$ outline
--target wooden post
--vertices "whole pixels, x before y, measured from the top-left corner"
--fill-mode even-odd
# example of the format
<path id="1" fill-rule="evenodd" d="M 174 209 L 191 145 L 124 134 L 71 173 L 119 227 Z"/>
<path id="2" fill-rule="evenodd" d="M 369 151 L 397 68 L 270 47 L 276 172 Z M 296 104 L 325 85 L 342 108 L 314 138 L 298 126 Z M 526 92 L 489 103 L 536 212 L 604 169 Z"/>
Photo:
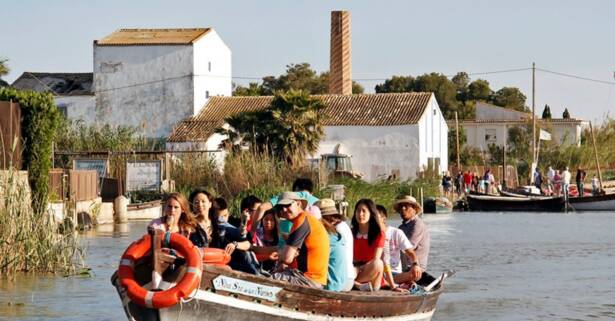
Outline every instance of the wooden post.
<path id="1" fill-rule="evenodd" d="M 589 126 L 590 124 L 590 129 L 592 140 L 593 147 L 594 151 L 595 161 L 597 169 L 600 191 L 603 191 L 603 184 L 600 166 L 597 151 L 594 134 L 593 127 L 591 122 L 590 120 Z"/>
<path id="2" fill-rule="evenodd" d="M 461 170 L 460 161 L 459 134 L 458 118 L 458 114 L 459 113 L 455 112 L 455 117 L 456 135 L 456 146 L 457 164 L 457 171 L 459 171 Z"/>
<path id="3" fill-rule="evenodd" d="M 505 140 L 503 148 L 503 166 L 502 183 L 502 187 L 505 188 L 507 187 L 507 168 L 506 159 L 507 145 Z"/>

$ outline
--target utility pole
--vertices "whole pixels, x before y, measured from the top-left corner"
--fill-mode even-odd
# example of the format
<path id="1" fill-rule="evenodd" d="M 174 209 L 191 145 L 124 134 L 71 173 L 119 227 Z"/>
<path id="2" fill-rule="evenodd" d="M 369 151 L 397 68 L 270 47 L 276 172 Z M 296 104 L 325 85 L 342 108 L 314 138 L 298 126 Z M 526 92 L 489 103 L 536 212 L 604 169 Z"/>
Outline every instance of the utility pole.
<path id="1" fill-rule="evenodd" d="M 533 61 L 532 66 L 532 129 L 533 133 L 532 138 L 532 165 L 536 163 L 536 125 L 535 102 L 535 64 Z M 530 176 L 530 183 L 534 182 L 533 181 L 533 172 L 534 168 L 531 165 Z"/>

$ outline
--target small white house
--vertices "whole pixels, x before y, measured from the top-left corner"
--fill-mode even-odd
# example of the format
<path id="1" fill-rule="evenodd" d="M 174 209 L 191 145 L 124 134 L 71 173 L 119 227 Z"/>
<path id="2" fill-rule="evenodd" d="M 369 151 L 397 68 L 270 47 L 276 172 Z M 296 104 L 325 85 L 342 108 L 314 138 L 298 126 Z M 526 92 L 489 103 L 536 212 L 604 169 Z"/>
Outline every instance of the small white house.
<path id="1" fill-rule="evenodd" d="M 176 124 L 187 117 L 196 115 L 212 96 L 230 96 L 232 92 L 231 71 L 231 51 L 212 28 L 195 28 L 193 29 L 121 29 L 99 40 L 94 41 L 93 73 L 94 89 L 96 101 L 95 122 L 138 127 L 141 133 L 148 137 L 167 137 Z"/>
<path id="2" fill-rule="evenodd" d="M 459 126 L 465 130 L 467 140 L 466 145 L 472 147 L 488 151 L 488 147 L 491 143 L 502 147 L 508 140 L 508 133 L 510 128 L 520 126 L 531 125 L 531 113 L 521 112 L 481 102 L 476 102 L 476 118 L 473 120 L 463 120 L 459 121 Z M 572 118 L 568 119 L 541 119 L 537 118 L 537 136 L 539 127 L 551 134 L 551 138 L 557 145 L 573 145 L 580 146 L 582 131 L 589 126 L 587 121 Z M 448 121 L 448 126 L 455 128 L 455 121 Z"/>
<path id="3" fill-rule="evenodd" d="M 418 172 L 430 166 L 440 172 L 446 170 L 448 166 L 447 126 L 433 93 L 391 93 L 386 94 L 334 95 L 317 95 L 311 96 L 322 99 L 326 106 L 324 113 L 325 138 L 321 142 L 316 157 L 333 151 L 334 146 L 341 143 L 345 148 L 345 152 L 352 155 L 352 165 L 354 170 L 360 172 L 368 182 L 394 175 L 403 180 L 415 178 Z M 176 127 L 167 142 L 167 148 L 176 150 L 197 149 L 216 150 L 225 137 L 213 133 L 214 129 L 225 125 L 224 119 L 236 113 L 263 109 L 270 105 L 273 96 L 259 96 L 257 97 L 213 97 L 197 116 L 185 120 Z"/>
<path id="4" fill-rule="evenodd" d="M 52 73 L 30 72 L 24 72 L 20 77 L 15 80 L 11 86 L 17 89 L 27 90 L 31 90 L 39 92 L 49 92 L 53 94 L 55 102 L 62 114 L 69 119 L 77 121 L 77 119 L 89 124 L 94 122 L 95 99 L 92 89 L 93 73 Z"/>

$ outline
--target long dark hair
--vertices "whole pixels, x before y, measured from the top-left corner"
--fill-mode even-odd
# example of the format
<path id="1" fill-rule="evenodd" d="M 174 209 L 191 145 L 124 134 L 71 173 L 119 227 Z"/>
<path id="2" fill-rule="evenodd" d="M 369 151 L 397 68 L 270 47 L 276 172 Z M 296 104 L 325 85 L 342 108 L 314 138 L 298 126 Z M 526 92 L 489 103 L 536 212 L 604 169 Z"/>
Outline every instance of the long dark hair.
<path id="1" fill-rule="evenodd" d="M 219 220 L 218 216 L 218 212 L 222 209 L 220 203 L 217 198 L 213 202 L 208 214 L 211 224 L 212 232 L 211 239 L 214 246 L 221 246 L 221 242 L 222 242 L 220 234 Z M 223 205 L 226 205 L 225 201 Z"/>
<path id="2" fill-rule="evenodd" d="M 263 231 L 263 237 L 266 233 L 265 229 L 263 225 L 264 219 L 267 215 L 272 215 L 274 219 L 273 243 L 278 245 L 279 241 L 279 222 L 277 216 L 276 210 L 274 209 L 268 209 L 264 214 L 262 218 L 259 223 L 259 227 L 261 227 Z"/>
<path id="3" fill-rule="evenodd" d="M 213 206 L 213 197 L 205 188 L 201 187 L 197 187 L 197 188 L 193 190 L 190 194 L 188 199 L 190 206 L 191 209 L 194 215 L 194 207 L 193 202 L 197 195 L 200 194 L 204 194 L 212 204 Z M 195 217 L 198 222 L 202 222 L 204 220 L 204 216 L 203 214 L 199 214 Z"/>
<path id="4" fill-rule="evenodd" d="M 365 205 L 370 213 L 370 217 L 368 222 L 369 226 L 368 233 L 368 244 L 371 245 L 377 239 L 384 229 L 380 223 L 377 216 L 378 215 L 375 203 L 370 199 L 361 199 L 355 204 L 354 214 L 352 218 L 351 225 L 354 238 L 359 231 L 359 224 L 356 217 L 358 208 L 361 205 Z"/>

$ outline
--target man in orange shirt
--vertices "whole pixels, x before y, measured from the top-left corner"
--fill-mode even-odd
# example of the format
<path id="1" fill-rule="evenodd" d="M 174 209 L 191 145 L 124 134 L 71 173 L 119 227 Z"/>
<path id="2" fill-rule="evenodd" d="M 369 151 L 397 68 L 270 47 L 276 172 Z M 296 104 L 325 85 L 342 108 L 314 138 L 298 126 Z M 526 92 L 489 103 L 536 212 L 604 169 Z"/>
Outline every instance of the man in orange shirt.
<path id="1" fill-rule="evenodd" d="M 272 275 L 274 279 L 286 281 L 292 284 L 306 286 L 314 288 L 321 288 L 327 284 L 327 279 L 329 256 L 329 237 L 323 225 L 314 216 L 310 215 L 303 210 L 300 203 L 301 199 L 297 193 L 293 192 L 286 192 L 282 194 L 276 206 L 280 216 L 292 222 L 292 227 L 285 246 L 282 250 L 279 256 L 279 262 L 287 265 L 292 263 L 296 257 L 298 269 L 287 269 L 277 272 Z"/>

